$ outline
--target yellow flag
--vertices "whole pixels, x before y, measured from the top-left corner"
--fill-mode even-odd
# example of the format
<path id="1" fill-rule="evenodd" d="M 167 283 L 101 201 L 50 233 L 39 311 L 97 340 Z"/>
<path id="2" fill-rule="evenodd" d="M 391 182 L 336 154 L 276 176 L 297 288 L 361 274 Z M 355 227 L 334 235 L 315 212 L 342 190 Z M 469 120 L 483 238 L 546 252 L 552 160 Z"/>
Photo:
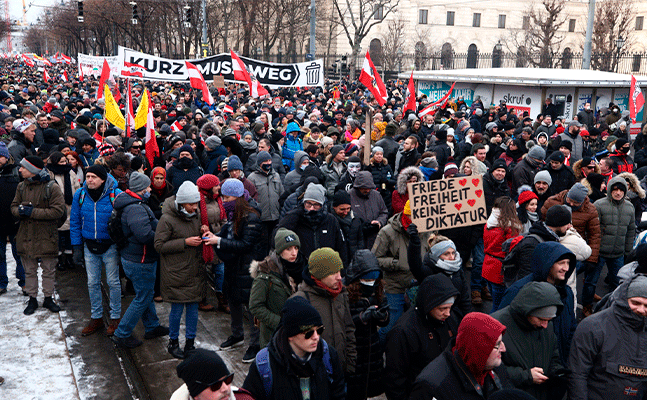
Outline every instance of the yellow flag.
<path id="1" fill-rule="evenodd" d="M 147 125 L 148 110 L 149 104 L 148 90 L 145 90 L 143 94 L 135 116 L 135 130 Z"/>
<path id="2" fill-rule="evenodd" d="M 125 120 L 123 115 L 119 109 L 119 107 L 112 94 L 108 86 L 109 85 L 105 85 L 104 93 L 105 101 L 105 116 L 106 120 L 122 130 L 125 130 Z"/>

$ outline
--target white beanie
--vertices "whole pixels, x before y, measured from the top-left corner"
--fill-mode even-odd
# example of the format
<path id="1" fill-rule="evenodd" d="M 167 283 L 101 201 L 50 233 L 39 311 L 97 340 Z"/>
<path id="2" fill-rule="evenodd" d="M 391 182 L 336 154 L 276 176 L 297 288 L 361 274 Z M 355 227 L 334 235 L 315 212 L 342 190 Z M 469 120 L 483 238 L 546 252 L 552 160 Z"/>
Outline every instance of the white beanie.
<path id="1" fill-rule="evenodd" d="M 183 204 L 198 203 L 200 200 L 200 196 L 199 191 L 196 185 L 190 181 L 184 181 L 179 188 L 177 192 L 175 200 L 177 204 Z"/>

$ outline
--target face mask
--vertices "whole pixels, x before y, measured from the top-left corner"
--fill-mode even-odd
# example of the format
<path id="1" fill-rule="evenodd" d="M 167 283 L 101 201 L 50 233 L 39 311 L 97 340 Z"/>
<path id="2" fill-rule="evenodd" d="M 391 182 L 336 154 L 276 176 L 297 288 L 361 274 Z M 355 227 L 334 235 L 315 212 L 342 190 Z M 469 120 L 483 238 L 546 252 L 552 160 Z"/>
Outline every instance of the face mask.
<path id="1" fill-rule="evenodd" d="M 189 168 L 191 165 L 193 161 L 191 158 L 187 157 L 180 157 L 178 161 L 178 166 L 182 168 Z"/>
<path id="2" fill-rule="evenodd" d="M 361 282 L 360 289 L 361 293 L 363 297 L 370 297 L 374 294 L 375 290 L 375 281 L 373 281 L 371 285 L 367 285 L 365 282 Z"/>
<path id="3" fill-rule="evenodd" d="M 627 153 L 629 152 L 630 148 L 622 147 L 619 151 L 626 154 Z"/>
<path id="4" fill-rule="evenodd" d="M 180 206 L 180 211 L 184 216 L 188 218 L 192 218 L 192 217 L 196 216 L 196 212 L 188 213 L 185 208 Z"/>
<path id="5" fill-rule="evenodd" d="M 586 111 L 590 110 L 590 106 L 585 106 L 585 110 L 588 110 Z"/>
<path id="6" fill-rule="evenodd" d="M 270 172 L 272 168 L 272 164 L 262 164 L 261 167 L 262 170 L 269 173 Z"/>
<path id="7" fill-rule="evenodd" d="M 308 164 L 304 164 L 300 166 L 300 168 L 302 171 L 306 169 L 309 165 L 309 162 Z"/>
<path id="8" fill-rule="evenodd" d="M 358 171 L 359 172 L 361 168 L 361 163 L 352 162 L 354 163 L 349 163 L 348 166 L 347 170 L 350 176 L 355 177 Z"/>
<path id="9" fill-rule="evenodd" d="M 322 220 L 325 215 L 324 214 L 323 207 L 322 209 L 316 210 L 309 210 L 305 212 L 304 217 L 311 225 L 318 225 Z"/>
<path id="10" fill-rule="evenodd" d="M 151 194 L 150 192 L 145 192 L 139 197 L 143 198 L 141 199 L 146 202 L 150 198 Z"/>

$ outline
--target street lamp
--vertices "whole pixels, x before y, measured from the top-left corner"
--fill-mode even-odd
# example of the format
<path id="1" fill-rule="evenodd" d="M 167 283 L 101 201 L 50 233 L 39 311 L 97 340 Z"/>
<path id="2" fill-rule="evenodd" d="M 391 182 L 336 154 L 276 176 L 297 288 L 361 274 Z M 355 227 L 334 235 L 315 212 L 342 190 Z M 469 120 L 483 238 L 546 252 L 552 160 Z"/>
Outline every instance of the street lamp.
<path id="1" fill-rule="evenodd" d="M 403 51 L 401 47 L 399 47 L 397 51 L 398 57 L 398 61 L 399 71 L 397 72 L 401 73 L 402 71 L 402 59 Z"/>
<path id="2" fill-rule="evenodd" d="M 616 40 L 617 53 L 616 58 L 615 68 L 616 73 L 618 70 L 622 49 L 625 44 L 626 40 L 621 36 L 619 36 Z"/>

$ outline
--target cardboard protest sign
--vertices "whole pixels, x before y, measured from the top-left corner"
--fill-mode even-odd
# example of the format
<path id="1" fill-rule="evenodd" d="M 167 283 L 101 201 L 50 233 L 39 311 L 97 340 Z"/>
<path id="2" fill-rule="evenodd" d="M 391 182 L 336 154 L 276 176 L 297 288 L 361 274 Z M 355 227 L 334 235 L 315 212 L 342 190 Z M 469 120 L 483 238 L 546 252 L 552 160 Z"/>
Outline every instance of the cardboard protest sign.
<path id="1" fill-rule="evenodd" d="M 213 83 L 216 88 L 225 88 L 225 83 L 224 76 L 220 75 L 214 75 L 213 78 Z"/>
<path id="2" fill-rule="evenodd" d="M 487 221 L 487 215 L 481 175 L 471 175 L 471 176 L 412 183 L 408 183 L 408 189 L 412 222 L 417 225 L 419 232 L 438 230 L 481 224 Z"/>

